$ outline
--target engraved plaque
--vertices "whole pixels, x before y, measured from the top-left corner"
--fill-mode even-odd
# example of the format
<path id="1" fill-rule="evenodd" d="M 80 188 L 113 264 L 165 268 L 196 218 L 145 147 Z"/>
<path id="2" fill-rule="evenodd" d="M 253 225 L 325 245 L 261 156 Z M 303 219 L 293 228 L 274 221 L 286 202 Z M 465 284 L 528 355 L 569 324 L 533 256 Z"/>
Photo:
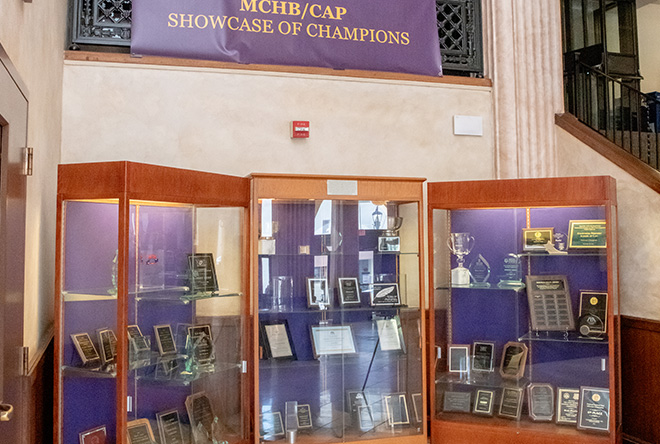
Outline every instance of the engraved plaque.
<path id="1" fill-rule="evenodd" d="M 551 276 L 530 275 L 526 278 L 532 330 L 555 331 L 560 331 L 575 330 L 575 325 L 570 296 L 566 276 L 557 275 Z"/>

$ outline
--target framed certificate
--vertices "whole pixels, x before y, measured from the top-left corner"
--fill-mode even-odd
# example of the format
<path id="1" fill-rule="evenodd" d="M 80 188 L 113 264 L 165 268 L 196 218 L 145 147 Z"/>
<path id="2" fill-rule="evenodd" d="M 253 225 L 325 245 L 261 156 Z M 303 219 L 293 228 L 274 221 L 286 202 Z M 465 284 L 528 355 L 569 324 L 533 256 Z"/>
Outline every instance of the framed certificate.
<path id="1" fill-rule="evenodd" d="M 152 444 L 155 440 L 155 439 L 149 420 L 145 418 L 142 418 L 127 422 L 127 440 L 128 444 Z"/>
<path id="2" fill-rule="evenodd" d="M 351 327 L 350 325 L 328 326 L 321 326 L 313 325 L 311 328 L 312 343 L 314 355 L 317 359 L 321 356 L 347 354 L 356 353 L 356 349 Z"/>
<path id="3" fill-rule="evenodd" d="M 577 428 L 581 430 L 587 430 L 609 432 L 610 428 L 610 400 L 609 389 L 589 387 L 580 387 L 580 394 L 578 420 Z"/>
<path id="4" fill-rule="evenodd" d="M 79 444 L 106 444 L 106 426 L 105 425 L 89 430 L 85 431 L 79 434 Z"/>
<path id="5" fill-rule="evenodd" d="M 576 425 L 578 421 L 578 417 L 580 394 L 579 389 L 569 388 L 560 388 L 557 389 L 556 412 L 556 423 L 559 424 Z"/>
<path id="6" fill-rule="evenodd" d="M 104 364 L 110 363 L 115 361 L 117 353 L 116 344 L 117 346 L 117 339 L 115 334 L 113 330 L 109 329 L 102 329 L 97 332 L 100 350 L 101 359 Z"/>
<path id="7" fill-rule="evenodd" d="M 520 419 L 522 407 L 524 389 L 520 387 L 504 387 L 499 407 L 499 416 L 517 420 Z"/>
<path id="8" fill-rule="evenodd" d="M 205 442 L 208 436 L 213 436 L 213 426 L 215 417 L 211 403 L 206 393 L 202 391 L 189 396 L 185 399 L 185 405 L 193 433 L 195 437 L 195 442 Z"/>
<path id="9" fill-rule="evenodd" d="M 357 278 L 338 278 L 339 294 L 339 301 L 342 306 L 360 305 L 361 301 L 360 294 L 360 289 L 359 284 Z"/>
<path id="10" fill-rule="evenodd" d="M 88 333 L 77 333 L 71 335 L 73 343 L 82 361 L 83 365 L 87 366 L 89 365 L 101 365 L 101 358 Z"/>
<path id="11" fill-rule="evenodd" d="M 260 321 L 260 328 L 262 343 L 264 350 L 264 357 L 270 359 L 296 359 L 296 355 L 287 319 L 274 321 Z"/>
<path id="12" fill-rule="evenodd" d="M 500 373 L 503 378 L 516 379 L 520 379 L 524 374 L 528 349 L 526 345 L 518 342 L 507 342 L 504 347 L 500 368 Z"/>
<path id="13" fill-rule="evenodd" d="M 176 346 L 173 335 L 171 327 L 169 324 L 164 324 L 162 325 L 154 325 L 153 327 L 158 348 L 160 356 L 176 353 Z"/>
<path id="14" fill-rule="evenodd" d="M 218 291 L 218 284 L 215 266 L 212 253 L 197 253 L 193 254 L 189 254 L 188 259 L 190 279 L 190 285 L 192 293 L 201 292 L 211 292 Z"/>
<path id="15" fill-rule="evenodd" d="M 523 251 L 545 251 L 545 246 L 548 242 L 553 243 L 553 228 L 523 228 Z"/>
<path id="16" fill-rule="evenodd" d="M 401 298 L 399 292 L 399 287 L 397 283 L 375 283 L 372 290 L 370 302 L 372 306 L 386 306 L 401 305 Z"/>
<path id="17" fill-rule="evenodd" d="M 470 345 L 452 345 L 448 347 L 448 371 L 451 373 L 463 373 L 468 372 L 469 368 Z"/>
<path id="18" fill-rule="evenodd" d="M 399 328 L 398 316 L 390 319 L 380 319 L 376 321 L 380 349 L 383 351 L 402 350 L 402 338 L 400 337 L 401 331 Z"/>
<path id="19" fill-rule="evenodd" d="M 571 220 L 569 224 L 568 245 L 569 249 L 607 248 L 607 243 L 606 220 Z"/>
<path id="20" fill-rule="evenodd" d="M 327 279 L 323 278 L 307 278 L 307 291 L 308 307 L 314 307 L 323 309 L 328 307 L 330 304 L 330 299 Z"/>
<path id="21" fill-rule="evenodd" d="M 389 394 L 383 395 L 383 403 L 388 425 L 392 427 L 400 425 L 406 425 L 410 424 L 410 419 L 406 399 L 406 395 L 401 393 Z"/>
<path id="22" fill-rule="evenodd" d="M 282 420 L 281 412 L 269 412 L 260 414 L 260 437 L 269 439 L 285 435 L 284 428 Z"/>
<path id="23" fill-rule="evenodd" d="M 177 410 L 170 410 L 156 414 L 158 428 L 161 440 L 161 444 L 184 444 L 183 434 L 178 412 Z"/>

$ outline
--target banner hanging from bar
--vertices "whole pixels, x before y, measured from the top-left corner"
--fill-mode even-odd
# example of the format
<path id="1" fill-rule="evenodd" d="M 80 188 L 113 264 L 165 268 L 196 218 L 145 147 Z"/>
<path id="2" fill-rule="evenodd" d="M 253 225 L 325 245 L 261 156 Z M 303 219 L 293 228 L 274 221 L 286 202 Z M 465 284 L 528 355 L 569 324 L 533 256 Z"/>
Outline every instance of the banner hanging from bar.
<path id="1" fill-rule="evenodd" d="M 437 76 L 442 74 L 434 0 L 309 0 L 284 1 L 274 0 L 133 0 L 132 17 L 131 53 L 138 55 L 151 55 L 224 61 L 246 64 L 267 64 L 324 67 L 339 69 L 358 69 L 397 72 Z"/>

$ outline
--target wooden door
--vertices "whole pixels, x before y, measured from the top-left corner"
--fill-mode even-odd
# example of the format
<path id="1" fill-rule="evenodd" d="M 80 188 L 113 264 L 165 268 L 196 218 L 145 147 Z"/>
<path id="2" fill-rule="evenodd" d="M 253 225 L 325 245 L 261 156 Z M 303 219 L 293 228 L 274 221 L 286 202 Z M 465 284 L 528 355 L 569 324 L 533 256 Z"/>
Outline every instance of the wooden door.
<path id="1" fill-rule="evenodd" d="M 23 341 L 24 291 L 25 225 L 26 176 L 22 175 L 22 152 L 26 145 L 27 131 L 27 100 L 20 87 L 21 84 L 4 50 L 0 44 L 0 239 L 0 340 L 0 401 L 3 405 L 0 411 L 0 442 L 23 443 L 25 439 L 25 426 L 28 422 L 26 401 L 24 397 L 24 385 L 22 351 Z M 7 411 L 13 407 L 12 415 L 2 415 L 2 410 Z"/>

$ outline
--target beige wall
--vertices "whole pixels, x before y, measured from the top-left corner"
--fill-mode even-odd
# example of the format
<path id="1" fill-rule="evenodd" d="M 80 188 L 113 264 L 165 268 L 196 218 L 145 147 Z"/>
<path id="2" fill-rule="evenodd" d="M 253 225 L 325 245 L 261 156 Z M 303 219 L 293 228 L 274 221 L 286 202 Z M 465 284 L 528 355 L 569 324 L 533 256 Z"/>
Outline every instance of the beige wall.
<path id="1" fill-rule="evenodd" d="M 28 145 L 34 148 L 34 175 L 28 179 L 27 202 L 25 304 L 24 344 L 30 347 L 31 362 L 46 344 L 52 333 L 53 321 L 54 254 L 55 242 L 54 237 L 56 217 L 56 165 L 59 161 L 61 129 L 62 51 L 65 44 L 66 0 L 36 0 L 32 3 L 25 3 L 21 0 L 0 0 L 0 41 L 27 87 L 29 100 Z"/>
<path id="2" fill-rule="evenodd" d="M 610 175 L 617 180 L 618 215 L 620 308 L 622 314 L 632 316 L 656 320 L 660 320 L 660 276 L 657 272 L 657 265 L 660 261 L 660 195 L 635 179 L 627 173 L 579 141 L 563 129 L 557 128 L 558 155 L 561 160 L 559 164 L 559 172 L 561 176 L 595 175 Z"/>
<path id="3" fill-rule="evenodd" d="M 62 157 L 63 163 L 115 160 L 139 161 L 243 176 L 253 172 L 268 172 L 412 176 L 438 180 L 490 178 L 494 177 L 491 88 L 428 83 L 197 68 L 145 67 L 136 65 L 67 61 L 64 70 Z M 452 115 L 483 116 L 484 137 L 454 136 Z M 306 140 L 290 140 L 288 125 L 291 120 L 311 120 L 311 137 Z"/>
<path id="4" fill-rule="evenodd" d="M 639 46 L 640 70 L 641 74 L 644 78 L 641 83 L 641 90 L 645 92 L 660 91 L 660 52 L 657 47 L 658 41 L 658 28 L 660 24 L 660 1 L 654 0 L 651 2 L 637 2 L 644 5 L 637 8 L 637 14 Z"/>

